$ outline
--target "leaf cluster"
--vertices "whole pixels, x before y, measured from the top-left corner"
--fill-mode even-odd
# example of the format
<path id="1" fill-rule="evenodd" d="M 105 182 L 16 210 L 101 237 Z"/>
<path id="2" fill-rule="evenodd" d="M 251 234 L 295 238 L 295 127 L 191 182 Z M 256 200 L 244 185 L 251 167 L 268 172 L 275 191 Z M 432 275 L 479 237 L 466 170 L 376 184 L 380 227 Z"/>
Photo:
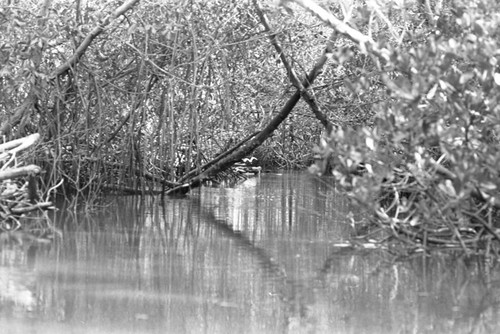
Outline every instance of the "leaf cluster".
<path id="1" fill-rule="evenodd" d="M 374 234 L 361 233 L 361 237 L 402 241 L 413 249 L 427 249 L 431 245 L 443 247 L 458 247 L 468 251 L 477 249 L 498 252 L 498 247 L 490 248 L 490 241 L 500 241 L 497 221 L 500 195 L 500 183 L 498 169 L 500 154 L 498 150 L 500 125 L 499 88 L 500 84 L 498 30 L 500 19 L 497 3 L 483 0 L 470 7 L 446 8 L 436 25 L 431 25 L 424 30 L 411 34 L 400 44 L 383 43 L 391 52 L 390 61 L 382 67 L 378 78 L 385 88 L 368 93 L 386 97 L 384 101 L 373 105 L 375 115 L 369 123 L 356 129 L 339 127 L 327 135 L 315 151 L 333 165 L 333 174 L 339 183 L 355 201 L 366 209 L 367 224 L 376 226 Z M 354 95 L 364 90 L 368 77 L 363 74 L 351 84 Z M 328 164 L 322 163 L 311 168 L 314 173 L 324 172 Z"/>

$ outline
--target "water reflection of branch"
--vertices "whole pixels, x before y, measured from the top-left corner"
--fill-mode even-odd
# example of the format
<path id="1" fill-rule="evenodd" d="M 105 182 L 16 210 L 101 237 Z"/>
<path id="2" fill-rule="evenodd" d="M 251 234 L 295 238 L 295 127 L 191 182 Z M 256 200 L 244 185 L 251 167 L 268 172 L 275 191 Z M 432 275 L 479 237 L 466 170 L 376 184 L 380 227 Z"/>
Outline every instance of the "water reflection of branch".
<path id="1" fill-rule="evenodd" d="M 254 245 L 252 241 L 246 236 L 242 232 L 234 230 L 229 222 L 226 220 L 216 218 L 212 211 L 198 204 L 193 205 L 199 208 L 199 214 L 202 219 L 212 227 L 225 236 L 236 242 L 238 246 L 248 252 L 253 256 L 257 258 L 259 263 L 262 265 L 264 270 L 272 275 L 277 279 L 282 279 L 286 280 L 286 273 L 279 265 L 275 263 L 265 250 Z"/>
<path id="2" fill-rule="evenodd" d="M 307 306 L 304 297 L 303 288 L 300 283 L 288 277 L 284 269 L 272 259 L 272 257 L 263 249 L 254 245 L 254 243 L 243 233 L 232 228 L 230 222 L 223 219 L 217 218 L 211 210 L 204 207 L 197 202 L 193 201 L 193 208 L 198 208 L 200 218 L 221 234 L 236 243 L 239 248 L 247 252 L 253 257 L 257 259 L 264 272 L 270 275 L 276 282 L 281 282 L 280 289 L 277 295 L 283 303 L 287 305 L 289 313 L 284 314 L 287 326 L 296 314 L 301 318 L 307 317 Z"/>

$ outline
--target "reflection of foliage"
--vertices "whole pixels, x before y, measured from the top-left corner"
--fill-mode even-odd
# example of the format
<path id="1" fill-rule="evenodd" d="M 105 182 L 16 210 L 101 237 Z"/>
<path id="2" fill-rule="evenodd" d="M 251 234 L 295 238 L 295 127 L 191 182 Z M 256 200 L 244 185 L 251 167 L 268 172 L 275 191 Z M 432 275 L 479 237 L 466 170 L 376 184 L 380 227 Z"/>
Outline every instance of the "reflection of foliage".
<path id="1" fill-rule="evenodd" d="M 340 300 L 349 300 L 348 304 L 338 303 L 339 313 L 350 318 L 352 326 L 357 326 L 350 332 L 364 332 L 368 322 L 371 333 L 392 332 L 386 328 L 378 329 L 375 324 L 383 325 L 389 323 L 377 321 L 382 317 L 398 320 L 396 328 L 400 331 L 408 331 L 425 332 L 424 328 L 438 333 L 486 333 L 498 330 L 495 316 L 499 299 L 498 289 L 494 283 L 498 265 L 489 263 L 482 257 L 472 257 L 466 258 L 459 252 L 436 253 L 431 257 L 415 256 L 404 261 L 390 262 L 384 252 L 374 250 L 364 251 L 354 256 L 351 250 L 344 254 L 335 254 L 329 259 L 332 263 L 322 278 L 327 282 L 331 291 L 325 296 L 336 296 Z"/>
<path id="2" fill-rule="evenodd" d="M 441 12 L 439 20 L 426 31 L 415 30 L 398 46 L 392 48 L 388 42 L 386 47 L 392 50 L 389 63 L 382 67 L 379 79 L 384 83 L 383 90 L 365 90 L 369 75 L 364 74 L 350 83 L 352 94 L 359 97 L 358 91 L 369 92 L 368 96 L 382 96 L 386 101 L 374 104 L 375 116 L 369 125 L 358 129 L 340 128 L 327 136 L 317 150 L 322 157 L 331 160 L 336 178 L 354 199 L 365 206 L 370 216 L 384 234 L 418 248 L 433 244 L 474 249 L 485 241 L 489 251 L 489 241 L 500 239 L 495 222 L 500 205 L 498 191 L 500 184 L 498 178 L 499 153 L 497 148 L 500 119 L 499 96 L 500 76 L 497 72 L 498 62 L 498 17 L 489 14 L 493 8 L 498 11 L 497 2 L 485 0 L 473 11 L 460 6 L 452 12 Z M 317 164 L 312 171 L 321 173 L 327 164 Z"/>

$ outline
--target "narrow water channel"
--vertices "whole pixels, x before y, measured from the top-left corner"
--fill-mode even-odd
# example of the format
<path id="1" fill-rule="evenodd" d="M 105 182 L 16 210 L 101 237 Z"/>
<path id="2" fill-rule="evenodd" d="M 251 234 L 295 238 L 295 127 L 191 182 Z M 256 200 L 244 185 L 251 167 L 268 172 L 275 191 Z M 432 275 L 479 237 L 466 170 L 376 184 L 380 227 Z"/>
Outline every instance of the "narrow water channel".
<path id="1" fill-rule="evenodd" d="M 63 236 L 50 244 L 4 242 L 0 247 L 0 333 L 313 333 L 500 333 L 500 272 L 497 263 L 450 254 L 399 260 L 382 251 L 345 251 L 335 245 L 347 239 L 351 232 L 351 220 L 357 213 L 327 180 L 319 180 L 305 173 L 282 174 L 264 174 L 231 188 L 202 188 L 181 199 L 140 198 L 130 197 L 113 199 L 110 205 L 88 212 L 57 211 L 54 220 Z"/>

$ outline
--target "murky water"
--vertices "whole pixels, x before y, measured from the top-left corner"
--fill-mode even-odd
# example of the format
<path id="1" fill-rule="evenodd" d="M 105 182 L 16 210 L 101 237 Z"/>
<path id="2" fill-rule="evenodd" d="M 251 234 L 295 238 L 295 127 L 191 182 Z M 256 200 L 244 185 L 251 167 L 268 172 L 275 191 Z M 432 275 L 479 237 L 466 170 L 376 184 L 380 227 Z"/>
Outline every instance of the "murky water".
<path id="1" fill-rule="evenodd" d="M 36 245 L 28 241 L 21 244 L 3 244 L 0 249 L 0 333 L 495 333 L 500 332 L 500 274 L 497 263 L 485 263 L 481 258 L 466 258 L 447 254 L 396 261 L 389 254 L 379 251 L 347 251 L 336 248 L 335 244 L 347 238 L 352 230 L 347 216 L 351 210 L 347 201 L 325 183 L 305 174 L 265 174 L 233 188 L 203 188 L 182 199 L 149 198 L 142 201 L 136 198 L 122 198 L 102 210 L 73 214 L 67 211 L 58 212 L 55 219 L 64 236 L 50 245 Z"/>

